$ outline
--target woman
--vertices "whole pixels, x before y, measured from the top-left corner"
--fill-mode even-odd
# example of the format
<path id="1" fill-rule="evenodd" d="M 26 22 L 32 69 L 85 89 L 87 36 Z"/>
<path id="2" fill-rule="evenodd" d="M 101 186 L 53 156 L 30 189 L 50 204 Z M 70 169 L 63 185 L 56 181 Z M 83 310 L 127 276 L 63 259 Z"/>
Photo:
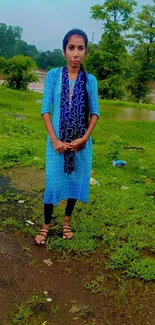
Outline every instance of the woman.
<path id="1" fill-rule="evenodd" d="M 63 239 L 70 239 L 74 236 L 70 224 L 70 219 L 77 200 L 84 202 L 88 202 L 89 190 L 89 183 L 91 175 L 92 157 L 92 142 L 90 136 L 95 126 L 99 116 L 97 79 L 93 75 L 89 74 L 83 70 L 82 63 L 84 60 L 87 52 L 88 40 L 87 35 L 82 31 L 77 29 L 73 29 L 66 34 L 63 40 L 63 50 L 67 63 L 67 67 L 53 69 L 48 72 L 46 77 L 42 109 L 41 113 L 48 133 L 46 155 L 46 184 L 44 196 L 44 223 L 41 230 L 35 239 L 36 243 L 40 245 L 44 245 L 50 228 L 50 223 L 52 218 L 53 208 L 62 200 L 67 199 L 67 203 L 64 217 L 62 225 L 63 231 Z"/>

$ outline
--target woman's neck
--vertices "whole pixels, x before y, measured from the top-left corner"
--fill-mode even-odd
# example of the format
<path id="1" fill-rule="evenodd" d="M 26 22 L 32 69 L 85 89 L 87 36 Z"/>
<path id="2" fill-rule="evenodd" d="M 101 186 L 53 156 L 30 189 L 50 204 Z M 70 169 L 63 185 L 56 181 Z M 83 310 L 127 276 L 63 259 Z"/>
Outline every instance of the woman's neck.
<path id="1" fill-rule="evenodd" d="M 78 68 L 74 68 L 69 65 L 67 65 L 68 71 L 68 76 L 70 80 L 76 80 L 78 74 L 80 69 L 78 66 Z"/>

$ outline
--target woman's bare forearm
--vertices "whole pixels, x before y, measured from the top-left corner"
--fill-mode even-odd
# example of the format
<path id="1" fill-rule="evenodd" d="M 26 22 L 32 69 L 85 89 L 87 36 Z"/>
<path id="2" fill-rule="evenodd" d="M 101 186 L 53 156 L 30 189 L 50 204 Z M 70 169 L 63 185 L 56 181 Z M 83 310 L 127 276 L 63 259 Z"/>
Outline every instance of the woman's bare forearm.
<path id="1" fill-rule="evenodd" d="M 89 125 L 87 130 L 83 138 L 87 141 L 90 135 L 92 134 L 93 130 L 94 129 L 98 119 L 98 116 L 96 114 L 92 114 L 90 118 Z"/>
<path id="2" fill-rule="evenodd" d="M 55 142 L 56 139 L 57 141 L 57 138 L 51 121 L 50 114 L 48 113 L 44 113 L 43 116 L 44 123 L 48 133 L 51 140 L 51 142 Z M 84 141 L 86 142 L 93 131 L 94 128 L 97 122 L 98 118 L 99 117 L 95 114 L 92 114 L 90 118 L 89 125 L 87 130 L 84 136 L 83 137 Z"/>
<path id="3" fill-rule="evenodd" d="M 56 140 L 57 138 L 55 134 L 55 132 L 51 121 L 50 114 L 48 113 L 44 113 L 43 116 L 44 123 L 50 138 L 52 142 Z"/>

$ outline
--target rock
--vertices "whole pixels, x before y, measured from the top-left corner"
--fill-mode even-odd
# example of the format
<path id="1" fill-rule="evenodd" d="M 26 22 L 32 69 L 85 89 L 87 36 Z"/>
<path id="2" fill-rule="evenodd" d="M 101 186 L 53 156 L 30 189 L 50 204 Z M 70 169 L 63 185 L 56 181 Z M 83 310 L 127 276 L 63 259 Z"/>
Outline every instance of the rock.
<path id="1" fill-rule="evenodd" d="M 94 313 L 90 311 L 88 307 L 84 305 L 82 306 L 76 304 L 75 306 L 74 304 L 70 310 L 70 313 L 77 314 L 85 320 L 85 319 L 87 320 L 94 319 L 95 317 Z"/>
<path id="2" fill-rule="evenodd" d="M 91 186 L 95 185 L 100 186 L 99 182 L 93 178 L 91 176 L 90 181 L 90 185 L 93 185 Z"/>
<path id="3" fill-rule="evenodd" d="M 46 265 L 50 266 L 54 263 L 49 259 L 43 261 Z"/>
<path id="4" fill-rule="evenodd" d="M 124 190 L 128 190 L 130 188 L 127 186 L 122 186 L 121 189 Z"/>
<path id="5" fill-rule="evenodd" d="M 27 220 L 26 223 L 30 225 L 34 225 L 34 222 L 33 222 L 29 220 Z"/>
<path id="6" fill-rule="evenodd" d="M 40 161 L 42 159 L 38 158 L 40 157 L 34 156 L 33 160 L 36 161 Z"/>
<path id="7" fill-rule="evenodd" d="M 81 310 L 81 306 L 75 305 L 71 307 L 73 308 L 70 309 L 70 313 L 79 313 Z"/>

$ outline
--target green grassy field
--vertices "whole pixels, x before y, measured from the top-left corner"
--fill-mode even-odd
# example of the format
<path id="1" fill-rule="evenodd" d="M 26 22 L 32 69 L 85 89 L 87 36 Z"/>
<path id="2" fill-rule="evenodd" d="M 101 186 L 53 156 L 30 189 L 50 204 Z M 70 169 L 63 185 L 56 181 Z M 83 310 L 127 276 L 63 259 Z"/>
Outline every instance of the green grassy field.
<path id="1" fill-rule="evenodd" d="M 129 276 L 137 277 L 148 280 L 155 280 L 155 167 L 155 122 L 122 122 L 110 120 L 104 120 L 104 115 L 108 116 L 111 112 L 113 107 L 116 103 L 100 101 L 101 112 L 101 116 L 93 135 L 94 150 L 93 157 L 93 169 L 100 186 L 92 186 L 90 192 L 90 200 L 89 204 L 85 205 L 78 203 L 72 221 L 72 226 L 75 233 L 74 239 L 70 241 L 64 241 L 59 237 L 55 236 L 48 239 L 48 248 L 57 250 L 61 252 L 70 252 L 87 254 L 94 251 L 98 248 L 102 248 L 103 253 L 107 261 L 103 266 L 112 269 L 120 269 Z M 45 162 L 45 150 L 46 132 L 40 114 L 40 104 L 37 100 L 42 98 L 40 94 L 20 92 L 6 89 L 0 87 L 0 101 L 1 145 L 0 157 L 1 167 L 5 168 L 9 168 L 13 166 L 35 166 L 38 168 L 44 168 Z M 112 162 L 115 159 L 124 159 L 127 163 L 124 168 L 113 167 Z M 57 220 L 60 224 L 64 208 L 61 204 L 57 209 Z M 26 117 L 25 119 L 20 119 L 5 113 L 9 112 L 15 114 L 20 114 Z M 155 106 L 145 105 L 145 108 L 152 109 Z M 138 108 L 144 107 L 139 104 Z M 38 222 L 36 219 L 36 225 L 39 226 Z M 40 214 L 42 209 L 40 204 Z"/>

